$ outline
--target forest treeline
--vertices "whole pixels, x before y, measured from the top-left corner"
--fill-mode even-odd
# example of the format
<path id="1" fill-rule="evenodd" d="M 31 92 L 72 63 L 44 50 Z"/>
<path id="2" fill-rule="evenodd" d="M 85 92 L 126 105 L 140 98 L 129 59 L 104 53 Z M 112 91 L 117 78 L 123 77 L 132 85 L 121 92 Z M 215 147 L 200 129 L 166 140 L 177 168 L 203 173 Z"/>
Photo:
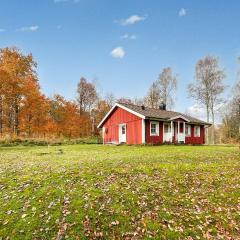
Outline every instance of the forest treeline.
<path id="1" fill-rule="evenodd" d="M 110 93 L 103 98 L 99 93 L 95 84 L 82 77 L 76 87 L 76 99 L 72 100 L 67 100 L 61 95 L 57 94 L 50 98 L 44 95 L 40 89 L 37 72 L 37 64 L 31 54 L 24 55 L 19 49 L 13 47 L 0 49 L 0 134 L 1 138 L 42 138 L 46 139 L 51 138 L 79 138 L 99 135 L 97 125 L 113 105 L 117 101 L 145 105 L 154 108 L 158 108 L 161 102 L 166 102 L 168 110 L 174 106 L 175 94 L 177 86 L 177 76 L 170 67 L 163 68 L 156 81 L 153 82 L 145 96 L 140 99 L 133 99 L 127 98 L 115 99 L 114 95 Z M 240 136 L 240 80 L 238 79 L 235 86 L 233 87 L 231 99 L 227 100 L 222 97 L 226 87 L 224 84 L 225 72 L 219 67 L 217 58 L 212 56 L 207 56 L 197 62 L 195 72 L 195 81 L 188 86 L 189 97 L 193 98 L 200 105 L 206 108 L 207 121 L 212 122 L 213 126 L 209 134 L 207 133 L 208 142 L 236 142 Z M 222 124 L 216 126 L 215 121 L 215 114 L 221 112 L 222 120 Z"/>

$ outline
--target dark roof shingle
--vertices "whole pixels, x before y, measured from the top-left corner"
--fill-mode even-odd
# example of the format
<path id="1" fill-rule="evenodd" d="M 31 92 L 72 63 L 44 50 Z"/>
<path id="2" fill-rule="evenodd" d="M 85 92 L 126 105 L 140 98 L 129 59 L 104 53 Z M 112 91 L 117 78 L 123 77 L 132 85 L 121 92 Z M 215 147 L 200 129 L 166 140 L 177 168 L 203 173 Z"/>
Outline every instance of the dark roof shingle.
<path id="1" fill-rule="evenodd" d="M 188 119 L 190 123 L 195 123 L 203 125 L 212 125 L 206 122 L 190 116 L 188 115 L 177 112 L 164 110 L 150 108 L 146 107 L 142 108 L 142 106 L 132 104 L 124 103 L 118 103 L 121 105 L 133 111 L 146 117 L 147 118 L 159 119 L 168 120 L 172 118 L 176 117 L 180 115 Z"/>

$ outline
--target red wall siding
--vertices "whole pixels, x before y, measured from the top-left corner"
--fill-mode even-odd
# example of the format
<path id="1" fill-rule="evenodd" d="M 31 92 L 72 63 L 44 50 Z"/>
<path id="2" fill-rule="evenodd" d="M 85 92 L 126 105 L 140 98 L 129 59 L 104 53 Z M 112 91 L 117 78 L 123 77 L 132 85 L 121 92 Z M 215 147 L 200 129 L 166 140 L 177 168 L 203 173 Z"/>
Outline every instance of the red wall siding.
<path id="1" fill-rule="evenodd" d="M 104 124 L 103 127 L 105 127 L 104 139 L 104 143 L 110 142 L 114 142 L 118 143 L 119 141 L 118 133 L 119 129 L 119 124 L 124 123 L 126 123 L 126 143 L 129 144 L 141 144 L 142 142 L 142 119 L 139 117 L 125 110 L 120 108 L 116 108 L 113 112 L 108 118 Z"/>
<path id="2" fill-rule="evenodd" d="M 145 120 L 145 126 L 146 130 L 145 135 L 145 140 L 147 144 L 162 144 L 163 142 L 163 122 L 159 122 L 159 136 L 150 136 L 150 120 Z"/>
<path id="3" fill-rule="evenodd" d="M 204 126 L 200 126 L 200 137 L 194 137 L 194 125 L 191 125 L 191 136 L 185 138 L 185 143 L 188 144 L 204 144 L 205 142 L 205 130 Z"/>
<path id="4" fill-rule="evenodd" d="M 126 123 L 126 144 L 142 144 L 142 119 L 129 112 L 125 110 L 120 108 L 116 108 L 104 123 L 103 127 L 105 127 L 104 138 L 104 143 L 112 142 L 119 143 L 119 124 Z M 159 136 L 150 136 L 150 120 L 145 120 L 145 142 L 148 144 L 163 144 L 163 122 L 159 121 Z M 204 126 L 200 126 L 200 137 L 194 137 L 194 125 L 191 125 L 191 136 L 185 138 L 185 144 L 205 144 L 205 130 Z M 175 130 L 174 132 L 174 143 L 175 141 Z M 175 121 L 174 126 L 176 127 L 177 123 Z"/>

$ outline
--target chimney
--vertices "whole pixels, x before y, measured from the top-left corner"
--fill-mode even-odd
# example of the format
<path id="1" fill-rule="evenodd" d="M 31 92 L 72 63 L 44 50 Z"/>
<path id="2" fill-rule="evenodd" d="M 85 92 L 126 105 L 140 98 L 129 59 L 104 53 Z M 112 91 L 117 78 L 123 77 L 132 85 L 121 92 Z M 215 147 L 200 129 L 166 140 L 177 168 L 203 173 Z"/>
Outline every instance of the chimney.
<path id="1" fill-rule="evenodd" d="M 142 110 L 145 110 L 145 106 L 143 104 L 141 107 Z"/>
<path id="2" fill-rule="evenodd" d="M 166 111 L 166 104 L 163 102 L 162 102 L 159 107 L 160 110 L 162 110 Z"/>

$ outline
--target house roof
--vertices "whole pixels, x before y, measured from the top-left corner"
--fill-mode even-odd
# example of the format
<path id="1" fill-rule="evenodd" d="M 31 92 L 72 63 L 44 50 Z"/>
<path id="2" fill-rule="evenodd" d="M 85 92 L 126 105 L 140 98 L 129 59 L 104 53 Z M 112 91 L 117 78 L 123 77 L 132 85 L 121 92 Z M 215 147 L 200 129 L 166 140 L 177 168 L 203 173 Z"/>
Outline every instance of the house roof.
<path id="1" fill-rule="evenodd" d="M 152 119 L 169 121 L 172 120 L 179 118 L 183 118 L 186 122 L 202 125 L 211 125 L 211 124 L 196 118 L 192 117 L 188 115 L 177 112 L 164 110 L 150 108 L 148 107 L 144 107 L 137 105 L 126 103 L 116 103 L 115 105 L 108 113 L 99 124 L 98 127 L 101 127 L 112 111 L 117 107 L 123 108 L 124 109 L 144 119 Z"/>

